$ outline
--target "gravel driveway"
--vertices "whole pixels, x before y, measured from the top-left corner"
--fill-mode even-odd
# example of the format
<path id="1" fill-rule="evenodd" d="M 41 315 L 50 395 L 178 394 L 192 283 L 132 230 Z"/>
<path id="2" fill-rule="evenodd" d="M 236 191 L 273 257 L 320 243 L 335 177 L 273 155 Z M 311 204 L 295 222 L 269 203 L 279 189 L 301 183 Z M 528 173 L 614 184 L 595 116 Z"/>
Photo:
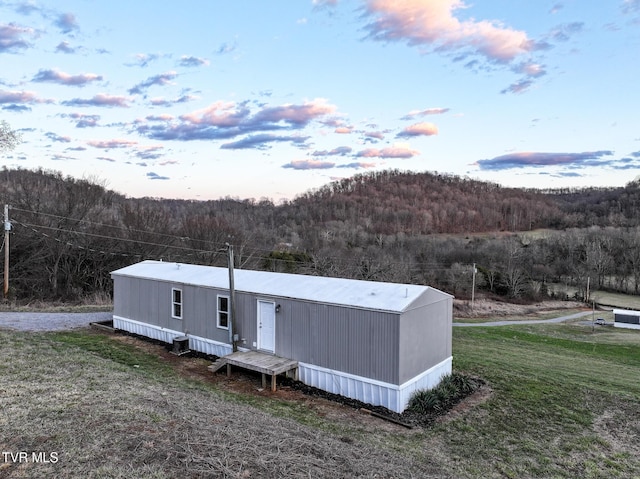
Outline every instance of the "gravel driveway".
<path id="1" fill-rule="evenodd" d="M 112 312 L 80 313 L 48 313 L 26 312 L 0 312 L 0 329 L 9 329 L 27 331 L 50 331 L 65 330 L 83 327 L 87 327 L 90 323 L 111 320 L 112 316 Z M 551 319 L 541 320 L 499 321 L 480 323 L 453 323 L 453 326 L 460 327 L 472 327 L 514 325 L 550 323 L 555 323 L 562 322 L 588 315 L 593 313 L 587 311 Z"/>
<path id="2" fill-rule="evenodd" d="M 9 329 L 25 331 L 52 331 L 65 330 L 83 327 L 87 327 L 92 322 L 106 321 L 112 319 L 112 312 L 80 313 L 49 313 L 27 312 L 0 312 L 0 329 Z"/>
<path id="3" fill-rule="evenodd" d="M 517 325 L 537 324 L 554 323 L 559 323 L 568 321 L 593 314 L 591 311 L 584 311 L 550 319 L 530 320 L 506 320 L 476 323 L 458 323 L 454 322 L 452 326 L 459 327 L 477 327 L 494 326 Z"/>

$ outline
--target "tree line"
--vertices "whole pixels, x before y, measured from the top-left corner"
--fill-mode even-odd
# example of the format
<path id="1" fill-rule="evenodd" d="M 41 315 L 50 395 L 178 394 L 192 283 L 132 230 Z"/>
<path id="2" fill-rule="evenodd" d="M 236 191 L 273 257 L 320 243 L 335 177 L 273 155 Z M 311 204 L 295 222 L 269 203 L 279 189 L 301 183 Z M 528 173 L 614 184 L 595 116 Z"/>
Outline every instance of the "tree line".
<path id="1" fill-rule="evenodd" d="M 236 267 L 373 280 L 427 284 L 463 298 L 470 296 L 474 272 L 477 289 L 510 298 L 539 298 L 565 294 L 555 290 L 558 284 L 575 287 L 584 297 L 588 280 L 592 287 L 638 294 L 640 282 L 640 188 L 633 182 L 623 188 L 547 191 L 514 189 L 451 175 L 389 171 L 370 173 L 332 183 L 278 205 L 269 200 L 223 198 L 218 200 L 198 201 L 125 197 L 109 190 L 96 178 L 76 179 L 56 172 L 5 168 L 0 174 L 0 201 L 10 206 L 10 294 L 20 301 L 37 299 L 74 301 L 94 295 L 111 296 L 111 271 L 147 258 L 226 266 L 226 243 L 234 245 Z"/>

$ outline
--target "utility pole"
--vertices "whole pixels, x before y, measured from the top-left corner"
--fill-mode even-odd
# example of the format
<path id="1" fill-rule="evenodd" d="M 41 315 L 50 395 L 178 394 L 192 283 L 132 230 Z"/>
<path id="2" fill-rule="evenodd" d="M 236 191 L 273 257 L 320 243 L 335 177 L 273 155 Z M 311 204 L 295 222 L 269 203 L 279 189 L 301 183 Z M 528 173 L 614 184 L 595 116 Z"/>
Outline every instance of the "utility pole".
<path id="1" fill-rule="evenodd" d="M 11 227 L 11 223 L 9 221 L 9 206 L 5 204 L 4 209 L 4 233 L 5 231 L 4 240 L 5 255 L 4 258 L 4 294 L 3 296 L 6 301 L 8 299 L 9 285 L 9 240 Z"/>
<path id="2" fill-rule="evenodd" d="M 585 302 L 588 303 L 589 303 L 590 299 L 590 276 L 588 276 L 587 279 L 586 293 Z"/>
<path id="3" fill-rule="evenodd" d="M 238 336 L 236 332 L 235 298 L 234 273 L 234 260 L 233 245 L 226 243 L 228 254 L 229 289 L 229 293 L 230 313 L 231 317 L 230 324 L 230 339 L 232 343 L 232 351 L 237 353 L 237 346 Z"/>
<path id="4" fill-rule="evenodd" d="M 473 263 L 472 278 L 472 292 L 471 305 L 472 309 L 474 308 L 475 292 L 475 280 L 477 271 L 476 264 L 477 263 Z"/>

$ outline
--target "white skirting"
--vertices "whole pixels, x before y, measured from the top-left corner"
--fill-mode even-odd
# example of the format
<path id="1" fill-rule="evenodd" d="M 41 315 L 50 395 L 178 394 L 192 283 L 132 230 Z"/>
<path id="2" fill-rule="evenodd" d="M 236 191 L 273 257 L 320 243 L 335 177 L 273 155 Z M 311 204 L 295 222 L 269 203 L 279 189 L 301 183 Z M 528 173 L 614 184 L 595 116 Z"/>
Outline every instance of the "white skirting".
<path id="1" fill-rule="evenodd" d="M 400 413 L 406 409 L 412 394 L 416 391 L 435 387 L 444 375 L 450 374 L 452 369 L 452 357 L 449 357 L 422 373 L 401 385 L 396 385 L 300 362 L 298 369 L 299 381 L 322 390 L 361 401 L 368 404 L 385 407 L 390 410 Z M 120 317 L 113 315 L 114 328 L 162 341 L 171 344 L 176 337 L 185 336 L 189 337 L 189 349 L 207 354 L 222 357 L 232 353 L 232 346 L 227 344 L 165 328 L 160 327 L 137 321 Z"/>
<path id="2" fill-rule="evenodd" d="M 640 329 L 640 324 L 633 324 L 618 322 L 614 322 L 614 326 L 619 328 L 634 329 Z"/>
<path id="3" fill-rule="evenodd" d="M 174 338 L 185 336 L 189 337 L 189 349 L 220 357 L 225 356 L 232 353 L 232 346 L 228 344 L 188 334 L 182 332 L 116 316 L 114 314 L 113 319 L 113 324 L 114 328 L 162 341 L 171 344 Z"/>
<path id="4" fill-rule="evenodd" d="M 424 389 L 430 389 L 436 386 L 444 375 L 450 374 L 452 369 L 452 357 L 449 357 L 431 368 L 401 385 L 391 384 L 320 367 L 305 363 L 299 363 L 298 375 L 301 382 L 319 389 L 361 401 L 368 404 L 383 406 L 390 410 L 400 413 L 406 409 L 412 394 L 416 391 Z"/>

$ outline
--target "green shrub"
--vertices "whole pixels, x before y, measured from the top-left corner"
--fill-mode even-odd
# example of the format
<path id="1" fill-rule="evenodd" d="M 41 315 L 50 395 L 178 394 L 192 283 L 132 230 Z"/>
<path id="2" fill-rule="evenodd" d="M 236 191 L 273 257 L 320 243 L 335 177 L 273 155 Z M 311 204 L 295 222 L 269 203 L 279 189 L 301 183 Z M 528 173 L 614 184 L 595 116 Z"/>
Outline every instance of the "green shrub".
<path id="1" fill-rule="evenodd" d="M 455 372 L 443 377 L 438 385 L 432 389 L 416 391 L 412 396 L 409 403 L 408 409 L 415 412 L 425 415 L 440 414 L 451 408 L 455 404 L 462 399 L 475 391 L 480 385 L 478 381 L 472 378 Z"/>

